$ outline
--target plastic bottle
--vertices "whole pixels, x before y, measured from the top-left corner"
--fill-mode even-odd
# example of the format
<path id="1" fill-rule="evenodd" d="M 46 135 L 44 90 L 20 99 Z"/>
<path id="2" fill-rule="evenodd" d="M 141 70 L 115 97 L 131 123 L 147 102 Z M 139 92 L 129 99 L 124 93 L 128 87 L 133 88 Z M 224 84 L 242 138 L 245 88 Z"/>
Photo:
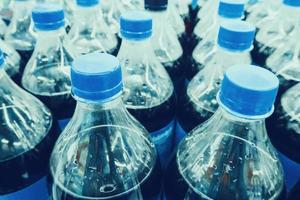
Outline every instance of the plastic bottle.
<path id="1" fill-rule="evenodd" d="M 182 46 L 186 44 L 186 37 L 187 35 L 185 33 L 185 25 L 183 20 L 181 17 L 179 12 L 178 11 L 178 7 L 177 9 L 176 4 L 175 0 L 174 0 L 170 2 L 168 8 L 168 19 L 171 24 L 173 28 L 176 32 L 178 36 L 180 42 Z"/>
<path id="2" fill-rule="evenodd" d="M 179 144 L 177 152 L 169 165 L 164 181 L 167 200 L 196 199 L 233 200 L 244 200 L 255 199 L 264 200 L 279 199 L 280 194 L 284 195 L 284 178 L 281 164 L 277 157 L 276 151 L 269 140 L 265 126 L 265 118 L 272 114 L 274 108 L 273 104 L 275 100 L 279 82 L 275 75 L 265 69 L 259 67 L 246 65 L 239 65 L 230 68 L 226 71 L 218 98 L 220 106 L 214 115 L 205 123 L 198 126 Z"/>
<path id="3" fill-rule="evenodd" d="M 294 85 L 300 82 L 300 44 L 299 40 L 300 32 L 300 23 L 297 23 L 293 28 L 286 37 L 287 37 L 281 45 L 280 48 L 276 48 L 276 50 L 271 54 L 269 56 L 266 61 L 266 67 L 275 73 L 278 77 L 280 81 L 279 97 L 288 89 Z M 297 8 L 298 12 L 298 18 L 300 22 L 300 0 L 299 3 L 299 7 Z"/>
<path id="4" fill-rule="evenodd" d="M 247 21 L 253 24 L 259 29 L 262 27 L 263 28 L 264 28 L 266 19 L 271 18 L 269 17 L 274 18 L 278 13 L 279 8 L 281 5 L 281 0 L 249 0 L 246 6 L 246 17 Z"/>
<path id="5" fill-rule="evenodd" d="M 185 65 L 184 61 L 183 50 L 178 39 L 176 32 L 171 25 L 168 20 L 167 10 L 168 4 L 168 0 L 145 0 L 145 8 L 151 15 L 153 19 L 153 32 L 152 43 L 154 50 L 155 54 L 159 60 L 167 70 L 173 82 L 174 87 L 177 94 L 181 94 L 184 86 L 184 69 Z"/>
<path id="6" fill-rule="evenodd" d="M 156 145 L 162 166 L 165 166 L 172 151 L 174 135 L 175 115 L 175 99 L 174 88 L 171 80 L 166 71 L 156 57 L 151 45 L 152 25 L 152 20 L 150 15 L 141 11 L 124 12 L 120 19 L 121 29 L 120 34 L 123 39 L 118 57 L 121 63 L 123 69 L 124 85 L 124 101 L 129 112 L 149 131 L 154 143 Z"/>
<path id="7" fill-rule="evenodd" d="M 21 66 L 20 72 L 23 72 L 24 68 L 31 56 L 34 49 L 36 40 L 34 34 L 33 30 L 33 26 L 31 22 L 31 11 L 33 4 L 33 0 L 14 0 L 11 6 L 13 9 L 14 13 L 6 32 L 5 37 L 5 41 L 12 46 L 17 50 L 21 57 L 21 62 L 20 66 Z"/>
<path id="8" fill-rule="evenodd" d="M 217 17 L 214 17 L 211 21 L 211 25 L 207 28 L 204 31 L 202 27 L 201 28 L 204 36 L 197 45 L 193 51 L 192 56 L 188 56 L 189 62 L 190 67 L 186 69 L 186 76 L 189 81 L 202 69 L 204 63 L 213 56 L 217 45 L 215 41 L 217 37 L 220 26 L 223 23 L 231 21 L 240 21 L 244 16 L 244 12 L 245 0 L 220 0 L 218 10 Z M 196 27 L 199 28 L 201 27 Z"/>
<path id="9" fill-rule="evenodd" d="M 21 60 L 20 56 L 16 50 L 11 46 L 1 39 L 0 40 L 0 48 L 2 51 L 4 56 L 5 62 L 6 60 L 6 65 L 4 65 L 4 68 L 9 77 L 11 77 L 12 80 L 19 85 L 20 85 L 22 75 L 20 71 L 21 70 L 20 67 Z"/>
<path id="10" fill-rule="evenodd" d="M 279 104 L 271 118 L 267 120 L 267 126 L 271 141 L 278 151 L 279 153 L 279 157 L 282 162 L 284 168 L 286 180 L 286 185 L 288 190 L 292 189 L 300 179 L 300 157 L 297 153 L 300 149 L 300 110 L 300 83 L 288 90 L 279 100 Z"/>
<path id="11" fill-rule="evenodd" d="M 284 47 L 288 39 L 290 34 L 295 27 L 299 26 L 300 14 L 300 0 L 283 0 L 279 8 L 278 14 L 275 17 L 271 16 L 265 19 L 263 24 L 258 32 L 256 36 L 256 41 L 254 46 L 254 50 L 252 55 L 254 62 L 260 66 L 265 66 L 267 58 L 277 49 Z"/>
<path id="12" fill-rule="evenodd" d="M 64 128 L 69 119 L 73 114 L 76 103 L 71 95 L 70 66 L 75 56 L 73 52 L 74 48 L 68 39 L 64 27 L 64 12 L 61 6 L 54 4 L 43 3 L 45 4 L 40 4 L 35 7 L 32 13 L 32 17 L 38 34 L 36 47 L 31 58 L 26 66 L 22 79 L 22 86 L 28 91 L 37 97 L 49 107 L 55 118 L 59 121 L 61 128 Z"/>
<path id="13" fill-rule="evenodd" d="M 15 200 L 19 199 L 26 200 L 39 200 L 48 198 L 46 179 L 46 175 L 48 170 L 48 161 L 56 138 L 58 134 L 57 123 L 53 119 L 49 110 L 36 98 L 26 92 L 13 82 L 5 72 L 4 55 L 0 51 L 0 91 L 1 95 L 0 100 L 1 104 L 0 127 L 0 200 Z"/>
<path id="14" fill-rule="evenodd" d="M 54 200 L 92 200 L 96 199 L 117 200 L 141 200 L 156 199 L 161 189 L 159 163 L 156 157 L 156 152 L 154 144 L 150 141 L 148 132 L 129 114 L 122 100 L 122 75 L 119 61 L 111 55 L 94 52 L 94 53 L 81 56 L 74 61 L 71 70 L 72 90 L 77 103 L 76 110 L 71 120 L 58 140 L 52 154 L 50 162 L 50 168 L 53 179 L 52 189 L 51 193 Z"/>
<path id="15" fill-rule="evenodd" d="M 105 22 L 101 13 L 100 5 L 99 0 L 76 0 L 76 9 L 74 15 L 74 23 L 70 30 L 69 34 L 68 34 L 72 44 L 74 45 L 78 54 L 85 54 L 97 51 L 101 52 L 105 52 L 116 55 L 118 50 L 118 44 L 116 36 L 113 34 Z"/>
<path id="16" fill-rule="evenodd" d="M 228 67 L 237 64 L 251 64 L 251 56 L 249 52 L 252 48 L 253 41 L 255 33 L 255 27 L 248 23 L 241 21 L 237 21 L 235 22 L 227 22 L 222 25 L 219 31 L 217 42 L 218 46 L 214 46 L 215 50 L 213 51 L 211 56 L 207 58 L 204 64 L 204 68 L 197 74 L 187 86 L 187 90 L 184 96 L 182 96 L 178 105 L 177 123 L 176 132 L 176 139 L 177 143 L 190 131 L 196 126 L 210 118 L 217 109 L 218 107 L 217 96 L 224 74 Z"/>

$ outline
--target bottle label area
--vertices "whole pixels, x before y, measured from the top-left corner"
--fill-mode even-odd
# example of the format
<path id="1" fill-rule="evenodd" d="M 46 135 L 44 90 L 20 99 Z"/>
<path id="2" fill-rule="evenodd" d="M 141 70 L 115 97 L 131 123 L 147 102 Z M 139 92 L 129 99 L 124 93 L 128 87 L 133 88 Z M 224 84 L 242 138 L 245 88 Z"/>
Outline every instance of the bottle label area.
<path id="1" fill-rule="evenodd" d="M 175 120 L 173 120 L 165 127 L 157 131 L 151 133 L 151 136 L 153 141 L 156 146 L 160 160 L 161 164 L 163 168 L 165 167 L 168 161 L 168 157 L 169 158 L 172 151 L 173 145 Z"/>
<path id="2" fill-rule="evenodd" d="M 284 170 L 285 182 L 286 186 L 288 191 L 292 191 L 291 190 L 297 183 L 300 179 L 300 164 L 295 162 L 284 155 L 282 153 L 278 152 L 278 156 L 282 164 Z"/>
<path id="3" fill-rule="evenodd" d="M 175 145 L 177 146 L 179 143 L 187 134 L 182 127 L 178 121 L 177 121 L 176 125 L 175 136 Z"/>
<path id="4" fill-rule="evenodd" d="M 49 196 L 47 188 L 47 179 L 48 178 L 44 177 L 43 178 L 31 185 L 19 191 L 5 195 L 1 196 L 0 194 L 0 200 L 45 200 L 49 199 Z"/>
<path id="5" fill-rule="evenodd" d="M 69 122 L 71 118 L 66 119 L 58 120 L 59 126 L 61 129 L 63 131 L 65 127 L 66 127 Z"/>

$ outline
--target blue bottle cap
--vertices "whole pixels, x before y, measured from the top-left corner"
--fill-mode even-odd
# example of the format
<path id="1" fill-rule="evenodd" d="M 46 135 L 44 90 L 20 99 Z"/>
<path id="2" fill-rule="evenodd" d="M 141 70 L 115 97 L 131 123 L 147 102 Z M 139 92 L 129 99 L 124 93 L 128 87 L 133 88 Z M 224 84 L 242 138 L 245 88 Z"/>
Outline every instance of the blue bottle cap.
<path id="1" fill-rule="evenodd" d="M 252 46 L 255 35 L 256 28 L 254 26 L 247 22 L 243 21 L 229 21 L 231 22 L 226 22 L 221 25 L 218 36 L 218 45 L 221 47 L 231 51 L 244 51 L 251 48 Z"/>
<path id="2" fill-rule="evenodd" d="M 32 16 L 34 23 L 35 27 L 40 30 L 46 30 L 44 31 L 51 30 L 55 30 L 60 28 L 64 26 L 65 24 L 64 15 L 64 11 L 62 7 L 58 5 L 54 4 L 45 3 L 41 3 L 36 5 L 32 12 Z"/>
<path id="3" fill-rule="evenodd" d="M 219 96 L 219 101 L 221 106 L 231 112 L 236 113 L 240 115 L 251 117 L 264 116 L 269 115 L 273 110 L 273 106 L 277 93 L 279 85 L 279 81 L 277 77 L 271 72 L 263 68 L 255 66 L 249 65 L 240 65 L 229 68 L 226 72 L 222 84 Z"/>
<path id="4" fill-rule="evenodd" d="M 4 55 L 2 50 L 0 48 L 0 67 L 3 66 L 4 60 Z"/>
<path id="5" fill-rule="evenodd" d="M 150 15 L 145 12 L 141 11 L 130 11 L 122 14 L 120 20 L 120 32 L 122 37 L 129 39 L 141 40 L 144 39 L 151 37 L 152 33 L 152 19 Z"/>
<path id="6" fill-rule="evenodd" d="M 145 5 L 145 9 L 147 10 L 154 11 L 162 11 L 167 10 L 168 2 L 168 0 L 146 0 L 144 1 Z"/>
<path id="7" fill-rule="evenodd" d="M 76 0 L 76 2 L 78 6 L 87 7 L 91 7 L 99 4 L 100 1 L 98 0 Z"/>
<path id="8" fill-rule="evenodd" d="M 123 87 L 122 80 L 122 76 L 121 67 L 119 62 L 117 58 L 111 55 L 104 53 L 95 52 L 90 54 L 83 55 L 74 60 L 71 69 L 71 73 L 72 91 L 75 96 L 81 99 L 89 100 L 94 101 L 103 101 L 107 100 L 121 92 Z"/>
<path id="9" fill-rule="evenodd" d="M 283 3 L 286 5 L 296 7 L 300 7 L 300 0 L 283 0 Z"/>
<path id="10" fill-rule="evenodd" d="M 245 0 L 220 0 L 219 5 L 218 11 L 218 15 L 225 18 L 242 18 L 244 14 Z"/>

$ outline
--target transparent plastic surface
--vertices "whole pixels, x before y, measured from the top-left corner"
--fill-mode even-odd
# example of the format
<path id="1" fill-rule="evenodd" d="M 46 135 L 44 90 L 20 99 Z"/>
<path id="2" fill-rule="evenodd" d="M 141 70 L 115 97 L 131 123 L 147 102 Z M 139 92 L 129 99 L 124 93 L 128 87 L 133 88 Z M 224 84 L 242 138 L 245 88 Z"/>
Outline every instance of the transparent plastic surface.
<path id="1" fill-rule="evenodd" d="M 107 24 L 111 30 L 114 34 L 118 34 L 119 32 L 119 24 L 121 13 L 126 11 L 133 10 L 143 10 L 144 8 L 144 0 L 102 0 L 101 3 L 101 7 L 104 19 Z"/>
<path id="2" fill-rule="evenodd" d="M 20 56 L 18 53 L 14 48 L 7 44 L 2 40 L 0 40 L 0 48 L 3 52 L 6 63 L 6 64 L 4 67 L 4 68 L 8 75 L 14 79 L 17 76 L 21 76 L 20 67 Z M 16 78 L 19 79 L 20 79 L 20 77 Z"/>
<path id="3" fill-rule="evenodd" d="M 199 69 L 197 70 L 200 70 L 200 66 L 207 62 L 207 60 L 212 59 L 218 47 L 217 46 L 217 42 L 218 32 L 220 28 L 220 25 L 224 23 L 224 22 L 229 23 L 237 21 L 241 21 L 240 20 L 239 18 L 235 19 L 224 18 L 219 16 L 214 19 L 216 20 L 211 21 L 209 28 L 208 28 L 204 31 L 202 30 L 201 36 L 202 40 L 198 43 L 193 52 L 192 56 L 193 60 L 199 64 Z"/>
<path id="4" fill-rule="evenodd" d="M 184 18 L 184 17 L 188 16 L 189 12 L 189 4 L 192 2 L 189 0 L 171 0 L 168 2 L 170 2 L 169 4 L 175 5 L 176 11 L 178 14 Z"/>
<path id="5" fill-rule="evenodd" d="M 63 106 L 75 104 L 71 95 L 70 66 L 75 55 L 68 39 L 66 36 L 64 28 L 52 31 L 39 31 L 37 45 L 31 58 L 26 66 L 22 79 L 22 86 L 31 93 L 40 98 L 52 111 L 56 116 L 58 112 L 62 112 L 62 108 L 67 111 L 68 107 Z"/>
<path id="6" fill-rule="evenodd" d="M 213 31 L 215 26 L 218 26 L 218 10 L 219 0 L 211 0 L 213 1 L 208 1 L 198 13 L 198 19 L 200 19 L 200 20 L 196 25 L 194 29 L 194 33 L 197 37 L 202 38 L 204 38 L 212 32 L 210 31 Z M 206 27 L 205 29 L 202 27 Z"/>
<path id="7" fill-rule="evenodd" d="M 125 199 L 147 199 L 158 193 L 159 187 L 158 182 L 151 182 L 155 176 L 159 177 L 159 174 L 154 174 L 156 163 L 156 153 L 154 145 L 149 140 L 147 131 L 131 116 L 123 105 L 122 98 L 118 95 L 120 97 L 105 103 L 101 103 L 78 101 L 77 107 L 74 115 L 57 142 L 50 161 L 50 169 L 53 177 L 52 196 L 54 200 L 59 199 Z M 149 183 L 151 183 L 152 190 L 146 190 Z"/>
<path id="8" fill-rule="evenodd" d="M 117 39 L 105 22 L 102 15 L 101 10 L 98 5 L 91 7 L 85 7 L 77 6 L 74 15 L 74 23 L 70 30 L 68 35 L 71 42 L 75 47 L 78 54 L 85 54 L 97 51 L 102 52 L 106 52 L 112 54 L 116 54 L 117 46 Z"/>
<path id="9" fill-rule="evenodd" d="M 0 71 L 0 89 L 1 93 L 0 102 L 1 106 L 0 109 L 1 113 L 0 118 L 1 122 L 0 129 L 1 132 L 0 137 L 0 174 L 1 178 L 0 183 L 0 196 L 20 190 L 32 184 L 42 177 L 46 175 L 47 165 L 51 150 L 58 133 L 50 112 L 40 101 L 23 90 L 14 83 L 7 75 L 2 68 Z"/>
<path id="10" fill-rule="evenodd" d="M 271 143 L 267 135 L 264 119 L 248 120 L 250 119 L 239 118 L 220 108 L 210 120 L 194 129 L 179 145 L 177 153 L 177 159 L 178 171 L 185 181 L 194 192 L 205 199 L 229 199 L 234 200 L 259 199 L 264 200 L 275 199 L 279 196 L 283 189 L 283 171 L 274 148 Z"/>
<path id="11" fill-rule="evenodd" d="M 300 67 L 299 69 L 300 63 L 300 43 L 298 39 L 300 34 L 300 22 L 299 25 L 295 27 L 291 33 L 287 36 L 288 38 L 286 42 L 282 43 L 281 48 L 277 48 L 267 59 L 266 62 L 266 66 L 275 73 L 279 76 L 283 77 L 286 80 L 290 80 L 298 82 L 300 82 Z M 299 16 L 299 21 L 300 19 L 300 14 Z"/>
<path id="12" fill-rule="evenodd" d="M 284 154 L 290 159 L 297 163 L 300 163 L 300 157 L 298 153 L 299 149 L 300 137 L 300 84 L 297 84 L 284 93 L 281 98 L 280 103 L 275 111 L 274 115 L 267 121 L 268 129 L 269 130 L 271 139 L 275 146 L 280 152 Z"/>
<path id="13" fill-rule="evenodd" d="M 150 12 L 153 18 L 153 30 L 152 43 L 155 53 L 156 57 L 157 56 L 161 63 L 166 63 L 178 60 L 182 55 L 183 51 L 177 36 L 176 32 L 168 21 L 169 20 L 164 20 L 162 19 L 167 19 L 167 12 Z"/>
<path id="14" fill-rule="evenodd" d="M 0 38 L 4 38 L 5 33 L 7 29 L 7 25 L 5 23 L 1 18 L 0 20 Z"/>
<path id="15" fill-rule="evenodd" d="M 299 15 L 300 8 L 298 7 L 287 6 L 283 4 L 281 4 L 277 15 L 274 16 L 272 15 L 265 19 L 260 28 L 260 29 L 257 34 L 256 37 L 257 42 L 260 43 L 259 51 L 261 52 L 265 51 L 265 49 L 269 47 L 274 48 L 281 48 L 283 47 L 290 36 L 290 35 L 299 24 L 300 14 Z"/>
<path id="16" fill-rule="evenodd" d="M 123 72 L 124 90 L 123 98 L 127 107 L 131 109 L 149 108 L 157 106 L 161 104 L 171 97 L 174 89 L 171 81 L 165 69 L 157 59 L 155 55 L 151 46 L 151 39 L 147 39 L 143 41 L 132 41 L 123 39 L 122 44 L 120 50 L 118 54 L 118 58 L 121 64 Z"/>
<path id="17" fill-rule="evenodd" d="M 5 41 L 16 49 L 22 51 L 29 51 L 34 49 L 35 43 L 35 39 L 33 29 L 33 23 L 31 23 L 31 10 L 34 3 L 34 1 L 32 0 L 26 0 L 22 1 L 14 0 L 12 3 L 11 7 L 13 8 L 14 12 L 14 13 L 9 26 L 8 25 L 7 31 L 5 35 Z"/>
<path id="18" fill-rule="evenodd" d="M 205 2 L 204 1 L 201 8 L 198 13 L 197 17 L 199 20 L 203 20 L 205 18 L 211 18 L 216 13 L 217 13 L 219 2 L 219 0 L 215 0 L 209 1 L 209 0 Z"/>
<path id="19" fill-rule="evenodd" d="M 276 18 L 276 16 L 281 5 L 281 1 L 277 0 L 259 0 L 251 3 L 249 2 L 246 7 L 246 11 L 250 14 L 247 17 L 247 21 L 255 25 L 258 29 L 260 28 L 264 28 L 265 22 L 266 21 L 268 21 L 268 18 Z"/>
<path id="20" fill-rule="evenodd" d="M 189 84 L 187 88 L 187 94 L 189 101 L 193 104 L 195 109 L 200 113 L 208 113 L 205 117 L 207 119 L 217 110 L 218 106 L 217 98 L 216 98 L 220 88 L 225 72 L 228 68 L 237 64 L 251 64 L 251 57 L 249 51 L 241 52 L 231 52 L 216 46 L 210 46 L 208 45 L 202 55 L 206 54 L 206 57 L 204 61 L 204 67 L 192 80 Z"/>
<path id="21" fill-rule="evenodd" d="M 179 37 L 181 37 L 185 32 L 185 25 L 183 19 L 181 17 L 179 11 L 178 13 L 178 8 L 176 6 L 175 2 L 170 2 L 168 6 L 168 19 Z"/>

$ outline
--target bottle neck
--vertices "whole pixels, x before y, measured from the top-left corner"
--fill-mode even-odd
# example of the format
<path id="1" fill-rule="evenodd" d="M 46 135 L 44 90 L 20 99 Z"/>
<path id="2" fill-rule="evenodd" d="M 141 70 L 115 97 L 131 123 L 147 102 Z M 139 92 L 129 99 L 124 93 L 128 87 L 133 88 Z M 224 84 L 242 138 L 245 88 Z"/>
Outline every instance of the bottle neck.
<path id="1" fill-rule="evenodd" d="M 117 108 L 125 108 L 124 104 L 123 103 L 122 98 L 120 94 L 118 94 L 113 97 L 104 101 L 88 101 L 75 97 L 77 100 L 77 106 L 76 110 L 87 111 L 92 111 L 94 112 L 106 110 Z"/>
<path id="2" fill-rule="evenodd" d="M 92 26 L 92 25 L 95 21 L 98 23 L 97 21 L 101 15 L 101 9 L 99 9 L 99 5 L 97 5 L 89 7 L 85 7 L 79 6 L 77 4 L 75 12 L 75 17 L 74 19 L 76 24 L 80 24 L 78 25 L 86 27 L 87 26 Z"/>
<path id="3" fill-rule="evenodd" d="M 152 16 L 153 24 L 153 32 L 156 32 L 158 28 L 159 29 L 167 26 L 164 26 L 164 24 L 168 24 L 167 14 L 168 14 L 167 10 L 163 10 L 165 11 L 149 11 L 150 15 Z"/>
<path id="4" fill-rule="evenodd" d="M 38 30 L 37 38 L 36 49 L 40 50 L 43 49 L 47 49 L 54 46 L 57 46 L 57 44 L 62 42 L 63 39 L 66 34 L 64 27 L 61 27 L 61 28 L 54 30 L 46 31 L 42 30 Z M 45 42 L 46 41 L 48 42 Z"/>
<path id="5" fill-rule="evenodd" d="M 145 57 L 146 56 L 149 58 L 155 58 L 154 50 L 153 49 L 151 43 L 151 38 L 147 38 L 142 40 L 135 40 L 123 38 L 119 53 L 118 52 L 118 57 L 128 59 L 135 60 L 138 62 L 143 62 L 143 60 Z M 128 57 L 129 55 L 129 59 Z"/>

